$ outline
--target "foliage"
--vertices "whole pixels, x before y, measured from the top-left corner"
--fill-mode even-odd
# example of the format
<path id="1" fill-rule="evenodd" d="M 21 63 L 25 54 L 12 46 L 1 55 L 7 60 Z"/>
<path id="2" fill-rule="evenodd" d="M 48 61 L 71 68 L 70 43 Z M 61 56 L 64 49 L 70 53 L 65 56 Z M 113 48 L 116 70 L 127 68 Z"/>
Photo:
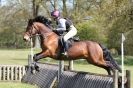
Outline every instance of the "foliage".
<path id="1" fill-rule="evenodd" d="M 5 0 L 6 4 L 2 6 L 0 3 L 0 10 L 1 14 L 0 15 L 0 43 L 0 47 L 5 47 L 8 42 L 8 47 L 24 48 L 25 44 L 23 42 L 22 38 L 22 34 L 25 29 L 25 27 L 27 24 L 27 20 L 34 17 L 38 15 L 43 15 L 46 17 L 50 17 L 50 12 L 54 9 L 58 9 L 61 11 L 61 15 L 68 18 L 72 18 L 71 19 L 78 30 L 78 34 L 82 40 L 91 40 L 96 41 L 108 46 L 108 48 L 115 48 L 118 52 L 120 55 L 120 49 L 121 35 L 122 31 L 124 33 L 126 38 L 125 45 L 125 54 L 129 55 L 133 55 L 132 49 L 133 45 L 132 35 L 133 29 L 133 3 L 129 0 L 58 0 L 58 4 L 56 0 L 28 0 L 30 1 L 24 0 L 17 0 L 19 1 L 14 0 L 10 1 L 11 0 Z M 92 17 L 89 20 L 88 17 Z"/>
<path id="2" fill-rule="evenodd" d="M 18 34 L 14 32 L 11 31 L 13 30 L 8 29 L 4 29 L 7 31 L 0 32 L 0 41 L 1 39 L 0 43 L 0 47 L 3 48 L 25 48 L 29 46 L 25 45 L 27 44 L 23 42 L 23 38 L 22 35 Z"/>
<path id="3" fill-rule="evenodd" d="M 90 40 L 100 42 L 102 41 L 102 36 L 101 38 L 99 31 L 101 31 L 94 26 L 95 25 L 90 24 L 90 22 L 86 22 L 88 21 L 77 24 L 77 26 L 76 26 L 78 30 L 78 34 L 81 40 Z"/>
<path id="4" fill-rule="evenodd" d="M 133 55 L 132 50 L 133 42 L 131 38 L 131 34 L 133 31 L 132 32 L 133 24 L 132 26 L 133 20 L 131 20 L 131 16 L 128 14 L 130 14 L 132 10 L 131 6 L 129 9 L 129 4 L 130 6 L 129 2 L 128 4 L 126 0 L 123 0 L 123 2 L 119 2 L 119 6 L 120 7 L 116 6 L 113 12 L 114 12 L 116 13 L 112 15 L 112 18 L 110 18 L 110 24 L 107 26 L 108 30 L 108 39 L 107 43 L 109 48 L 113 48 L 117 49 L 119 54 L 121 54 L 121 35 L 123 32 L 126 38 L 125 43 L 124 41 L 125 51 L 126 56 L 127 54 L 129 55 Z"/>
<path id="5" fill-rule="evenodd" d="M 125 56 L 124 59 L 124 65 L 131 66 L 133 65 L 133 57 L 131 56 Z M 119 65 L 120 63 L 121 65 L 121 56 L 119 56 L 115 58 Z"/>

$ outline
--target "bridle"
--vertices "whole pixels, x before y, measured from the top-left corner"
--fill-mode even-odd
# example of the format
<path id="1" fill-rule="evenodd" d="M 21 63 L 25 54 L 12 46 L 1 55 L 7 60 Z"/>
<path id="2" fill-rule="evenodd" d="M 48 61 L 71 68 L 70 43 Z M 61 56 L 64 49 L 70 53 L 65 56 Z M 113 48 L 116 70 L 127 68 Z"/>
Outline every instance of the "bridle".
<path id="1" fill-rule="evenodd" d="M 42 35 L 44 39 L 48 36 L 52 34 L 53 34 L 53 32 L 49 33 L 40 34 L 36 34 L 38 32 L 39 32 L 39 31 L 34 23 L 33 23 L 31 28 L 30 28 L 28 32 L 24 33 L 27 35 L 31 38 L 33 38 L 33 37 Z M 37 32 L 34 34 L 33 33 L 33 31 Z"/>
<path id="2" fill-rule="evenodd" d="M 33 34 L 33 31 L 38 32 L 38 29 L 35 27 L 34 22 L 28 32 L 24 33 L 27 35 L 31 38 L 35 37 L 36 36 L 43 35 L 41 34 L 35 34 L 37 33 Z"/>

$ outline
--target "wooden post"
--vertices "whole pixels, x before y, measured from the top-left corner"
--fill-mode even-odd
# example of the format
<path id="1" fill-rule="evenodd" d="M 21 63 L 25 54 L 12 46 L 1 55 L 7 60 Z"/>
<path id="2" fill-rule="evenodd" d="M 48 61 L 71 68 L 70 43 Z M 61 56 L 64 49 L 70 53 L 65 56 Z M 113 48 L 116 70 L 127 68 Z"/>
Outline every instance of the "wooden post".
<path id="1" fill-rule="evenodd" d="M 32 55 L 28 55 L 28 66 L 32 66 L 31 65 L 33 62 L 33 56 Z"/>
<path id="2" fill-rule="evenodd" d="M 129 70 L 126 70 L 126 77 L 127 79 L 126 88 L 131 88 L 131 74 Z"/>
<path id="3" fill-rule="evenodd" d="M 10 72 L 10 68 L 11 67 L 7 66 L 7 81 L 11 80 L 10 79 L 9 76 Z"/>
<path id="4" fill-rule="evenodd" d="M 36 33 L 35 40 L 35 48 L 40 48 L 41 47 L 40 44 L 40 38 Z"/>
<path id="5" fill-rule="evenodd" d="M 54 88 L 55 82 L 57 86 L 56 79 L 57 81 L 57 77 L 55 77 L 51 84 L 49 88 Z"/>
<path id="6" fill-rule="evenodd" d="M 62 59 L 60 62 L 59 60 L 59 64 L 58 77 L 58 83 L 60 79 L 60 76 L 64 70 L 64 61 Z"/>
<path id="7" fill-rule="evenodd" d="M 118 70 L 116 70 L 114 71 L 113 80 L 113 88 L 118 88 L 118 79 L 119 73 L 118 75 Z"/>
<path id="8" fill-rule="evenodd" d="M 15 67 L 11 66 L 11 79 L 13 82 L 14 78 L 14 68 Z"/>
<path id="9" fill-rule="evenodd" d="M 15 82 L 18 78 L 18 74 L 16 73 L 18 73 L 18 69 L 17 68 L 19 67 L 15 66 L 14 69 L 15 67 Z"/>
<path id="10" fill-rule="evenodd" d="M 4 65 L 3 67 L 3 79 L 5 82 L 5 69 L 6 69 Z"/>
<path id="11" fill-rule="evenodd" d="M 0 82 L 2 79 L 2 67 L 0 65 Z"/>
<path id="12" fill-rule="evenodd" d="M 25 74 L 25 66 L 23 66 L 22 69 L 22 76 L 26 75 Z"/>
<path id="13" fill-rule="evenodd" d="M 22 69 L 21 68 L 23 67 L 19 66 L 18 68 L 19 72 L 18 70 L 19 74 L 18 80 L 21 81 L 22 75 Z"/>
<path id="14" fill-rule="evenodd" d="M 73 70 L 73 60 L 70 60 L 69 63 L 69 70 Z"/>

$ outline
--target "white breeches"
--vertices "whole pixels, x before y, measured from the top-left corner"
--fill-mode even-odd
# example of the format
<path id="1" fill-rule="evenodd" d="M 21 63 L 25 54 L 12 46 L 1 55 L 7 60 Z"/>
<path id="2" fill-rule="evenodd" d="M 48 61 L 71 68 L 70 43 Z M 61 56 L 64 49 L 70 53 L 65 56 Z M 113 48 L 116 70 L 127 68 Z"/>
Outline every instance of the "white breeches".
<path id="1" fill-rule="evenodd" d="M 72 25 L 70 27 L 70 31 L 64 36 L 64 40 L 65 42 L 70 38 L 74 37 L 77 33 L 77 29 Z"/>

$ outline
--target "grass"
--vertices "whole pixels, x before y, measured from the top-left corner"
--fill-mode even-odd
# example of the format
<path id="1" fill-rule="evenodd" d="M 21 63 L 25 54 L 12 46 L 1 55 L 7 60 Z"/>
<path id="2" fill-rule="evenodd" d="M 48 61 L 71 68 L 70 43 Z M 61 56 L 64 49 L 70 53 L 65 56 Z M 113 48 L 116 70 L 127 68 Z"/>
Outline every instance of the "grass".
<path id="1" fill-rule="evenodd" d="M 0 50 L 0 64 L 3 65 L 26 65 L 27 63 L 27 59 L 28 55 L 30 52 L 30 50 L 26 50 L 22 49 L 24 50 Z M 0 82 L 0 88 L 36 88 L 38 87 L 28 84 L 26 84 L 18 82 Z"/>
<path id="2" fill-rule="evenodd" d="M 38 88 L 35 86 L 23 83 L 15 82 L 16 83 L 12 82 L 0 82 L 0 88 Z"/>
<path id="3" fill-rule="evenodd" d="M 0 64 L 13 65 L 13 64 L 18 65 L 27 65 L 28 61 L 27 63 L 28 54 L 30 54 L 30 49 L 20 49 L 16 50 L 0 50 Z M 76 61 L 74 61 L 74 70 L 89 72 L 103 74 L 107 74 L 107 72 L 103 69 L 89 64 L 88 66 L 88 63 L 86 61 L 80 60 L 80 61 L 78 60 Z M 35 88 L 30 85 L 23 84 L 19 83 L 5 82 L 0 82 L 0 88 L 5 88 L 3 87 L 8 88 Z M 132 84 L 133 82 L 133 56 L 126 56 L 125 59 L 125 69 L 131 70 L 131 82 Z M 59 62 L 48 58 L 44 60 L 40 60 L 43 62 L 51 63 L 52 60 L 52 63 L 57 63 Z M 116 57 L 117 62 L 120 63 L 121 59 L 120 61 L 120 57 Z M 34 53 L 39 52 L 39 50 L 35 50 Z M 130 88 L 133 88 L 133 83 L 132 85 L 132 87 Z"/>
<path id="4" fill-rule="evenodd" d="M 30 53 L 30 51 L 26 50 L 0 50 L 0 64 L 6 64 L 4 65 L 10 64 L 10 65 L 14 64 L 19 65 L 26 65 L 27 63 L 28 53 Z"/>

